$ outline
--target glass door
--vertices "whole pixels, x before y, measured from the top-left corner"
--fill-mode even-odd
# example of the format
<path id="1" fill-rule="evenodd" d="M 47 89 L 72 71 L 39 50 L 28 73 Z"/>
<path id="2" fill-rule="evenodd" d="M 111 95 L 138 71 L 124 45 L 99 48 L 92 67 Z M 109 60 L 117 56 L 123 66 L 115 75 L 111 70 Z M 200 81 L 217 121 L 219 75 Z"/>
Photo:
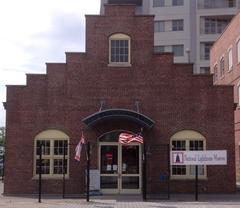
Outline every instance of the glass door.
<path id="1" fill-rule="evenodd" d="M 134 194 L 141 193 L 141 146 L 138 144 L 123 145 L 113 142 L 104 142 L 100 144 L 100 186 L 103 193 L 113 194 L 114 193 L 130 193 Z"/>
<path id="2" fill-rule="evenodd" d="M 118 158 L 119 153 L 118 148 L 119 150 L 118 144 L 101 144 L 100 147 L 100 187 L 103 193 L 119 193 L 119 164 L 118 166 L 119 160 L 119 156 Z"/>
<path id="3" fill-rule="evenodd" d="M 122 146 L 121 144 L 121 180 L 120 193 L 141 193 L 141 159 L 140 161 L 141 155 L 141 146 L 137 144 L 130 144 L 132 145 Z"/>

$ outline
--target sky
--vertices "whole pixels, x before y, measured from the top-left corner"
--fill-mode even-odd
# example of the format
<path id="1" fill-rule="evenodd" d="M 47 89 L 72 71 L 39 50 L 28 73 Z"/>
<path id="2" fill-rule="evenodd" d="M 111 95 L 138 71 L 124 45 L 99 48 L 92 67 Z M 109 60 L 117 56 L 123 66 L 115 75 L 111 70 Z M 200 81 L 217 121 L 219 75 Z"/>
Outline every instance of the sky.
<path id="1" fill-rule="evenodd" d="M 39 1 L 35 0 L 0 0 L 0 24 L 1 28 L 0 37 L 0 127 L 5 125 L 5 111 L 3 107 L 2 102 L 6 101 L 6 85 L 26 85 L 26 73 L 46 73 L 46 62 L 65 62 L 65 52 L 81 52 L 85 51 L 85 14 L 99 14 L 100 8 L 100 0 L 43 0 Z"/>

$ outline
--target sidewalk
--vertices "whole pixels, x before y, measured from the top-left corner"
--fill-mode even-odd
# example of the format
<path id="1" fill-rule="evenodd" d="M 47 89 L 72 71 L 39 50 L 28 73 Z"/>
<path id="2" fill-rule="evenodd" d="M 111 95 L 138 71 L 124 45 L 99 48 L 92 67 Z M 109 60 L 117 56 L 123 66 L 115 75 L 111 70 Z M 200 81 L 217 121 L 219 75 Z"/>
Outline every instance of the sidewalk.
<path id="1" fill-rule="evenodd" d="M 171 200 L 154 200 L 143 202 L 141 197 L 135 195 L 131 196 L 127 195 L 118 195 L 96 196 L 90 198 L 90 202 L 88 202 L 84 199 L 72 199 L 50 198 L 43 197 L 42 203 L 38 203 L 38 198 L 24 197 L 0 196 L 0 208 L 148 208 L 146 207 L 153 208 L 236 208 L 240 208 L 240 193 L 230 195 L 200 194 L 199 197 L 199 201 L 197 202 L 194 201 L 194 195 L 189 195 L 183 194 L 171 195 Z M 2 194 L 3 185 L 0 181 L 0 190 Z"/>

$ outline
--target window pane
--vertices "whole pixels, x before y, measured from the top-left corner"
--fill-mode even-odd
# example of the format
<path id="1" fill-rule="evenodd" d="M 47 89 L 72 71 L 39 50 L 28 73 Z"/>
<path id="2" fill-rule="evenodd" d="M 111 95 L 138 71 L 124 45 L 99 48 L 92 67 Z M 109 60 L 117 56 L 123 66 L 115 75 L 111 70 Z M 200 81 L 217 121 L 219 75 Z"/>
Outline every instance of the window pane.
<path id="1" fill-rule="evenodd" d="M 101 176 L 100 181 L 100 182 L 101 189 L 108 189 L 117 188 L 118 186 L 118 177 L 116 176 Z"/>
<path id="2" fill-rule="evenodd" d="M 238 63 L 240 63 L 240 39 L 237 43 L 237 51 Z"/>
<path id="3" fill-rule="evenodd" d="M 232 53 L 232 49 L 230 49 L 228 53 L 228 58 L 229 70 L 231 70 L 233 66 Z"/>
<path id="4" fill-rule="evenodd" d="M 118 169 L 118 146 L 110 146 L 112 145 L 107 146 L 103 145 L 105 146 L 101 146 L 101 165 L 100 163 L 101 169 L 101 174 L 112 174 L 117 173 Z"/>
<path id="5" fill-rule="evenodd" d="M 203 140 L 190 140 L 190 150 L 203 150 Z"/>
<path id="6" fill-rule="evenodd" d="M 172 143 L 172 149 L 173 151 L 178 150 L 186 150 L 186 141 L 184 140 L 173 140 Z"/>
<path id="7" fill-rule="evenodd" d="M 42 155 L 50 155 L 50 141 L 48 140 L 38 140 L 37 143 L 36 149 L 37 155 L 40 155 L 40 145 L 42 145 Z"/>
<path id="8" fill-rule="evenodd" d="M 198 175 L 204 175 L 204 166 L 202 165 L 198 165 Z M 195 170 L 196 166 L 195 165 L 191 165 L 190 168 L 190 175 L 195 175 L 195 172 L 196 168 Z"/>
<path id="9" fill-rule="evenodd" d="M 212 47 L 213 43 L 214 42 L 201 42 L 200 45 L 200 59 L 203 60 L 209 60 L 210 56 L 210 48 Z"/>
<path id="10" fill-rule="evenodd" d="M 210 67 L 200 67 L 200 74 L 210 74 Z"/>
<path id="11" fill-rule="evenodd" d="M 173 165 L 172 168 L 172 175 L 186 175 L 186 166 L 182 165 L 176 165 L 178 166 Z"/>
<path id="12" fill-rule="evenodd" d="M 172 140 L 172 149 L 173 151 L 178 150 L 186 150 L 186 141 L 184 140 Z M 178 166 L 173 165 L 172 168 L 172 175 L 186 175 L 186 166 L 184 165 L 176 165 Z"/>
<path id="13" fill-rule="evenodd" d="M 172 31 L 183 31 L 184 29 L 184 21 L 182 20 L 172 20 Z"/>
<path id="14" fill-rule="evenodd" d="M 164 7 L 165 5 L 165 0 L 153 0 L 153 7 Z"/>
<path id="15" fill-rule="evenodd" d="M 128 62 L 128 55 L 129 45 L 129 41 L 127 40 L 111 40 L 111 62 Z"/>
<path id="16" fill-rule="evenodd" d="M 223 57 L 220 61 L 220 74 L 222 78 L 224 76 L 225 66 L 224 58 Z"/>
<path id="17" fill-rule="evenodd" d="M 163 46 L 154 46 L 154 52 L 158 53 L 162 53 L 165 52 L 165 47 Z"/>
<path id="18" fill-rule="evenodd" d="M 238 104 L 240 107 L 240 86 L 238 86 L 237 90 L 238 88 Z"/>
<path id="19" fill-rule="evenodd" d="M 139 177 L 128 177 L 124 176 L 126 177 L 122 177 L 122 188 L 125 189 L 139 189 Z"/>
<path id="20" fill-rule="evenodd" d="M 229 23 L 231 21 L 232 17 L 231 15 L 222 17 L 215 16 L 211 16 L 203 17 L 200 18 L 201 34 L 221 34 Z"/>
<path id="21" fill-rule="evenodd" d="M 218 78 L 218 67 L 217 63 L 214 67 L 214 77 L 213 75 L 214 82 L 216 82 Z"/>
<path id="22" fill-rule="evenodd" d="M 41 173 L 44 174 L 50 174 L 50 160 L 48 159 L 43 159 L 42 162 L 42 166 L 41 171 L 42 169 Z M 36 161 L 36 174 L 39 174 L 40 166 L 40 161 L 38 158 Z"/>
<path id="23" fill-rule="evenodd" d="M 198 0 L 198 8 L 201 9 L 206 9 L 223 8 L 227 8 L 236 7 L 236 0 Z"/>
<path id="24" fill-rule="evenodd" d="M 183 4 L 183 0 L 172 0 L 172 5 L 175 6 L 182 6 Z"/>
<path id="25" fill-rule="evenodd" d="M 174 54 L 174 56 L 184 56 L 184 46 L 182 45 L 173 45 L 172 48 L 172 50 Z"/>
<path id="26" fill-rule="evenodd" d="M 129 146 L 122 146 L 122 173 L 125 174 L 138 174 L 139 172 L 139 146 L 136 146 L 133 145 Z"/>
<path id="27" fill-rule="evenodd" d="M 54 159 L 54 163 L 53 172 L 55 174 L 63 174 L 63 170 L 66 175 L 67 173 L 67 165 L 68 167 L 67 162 L 68 162 L 67 159 L 65 159 L 65 164 L 63 164 L 64 159 L 63 161 L 63 159 Z"/>
<path id="28" fill-rule="evenodd" d="M 65 155 L 69 154 L 68 153 L 68 149 L 67 140 L 55 140 L 54 143 L 54 155 L 64 155 L 64 145 L 65 147 Z"/>
<path id="29" fill-rule="evenodd" d="M 154 24 L 154 31 L 157 32 L 164 32 L 165 30 L 165 21 L 155 21 Z"/>

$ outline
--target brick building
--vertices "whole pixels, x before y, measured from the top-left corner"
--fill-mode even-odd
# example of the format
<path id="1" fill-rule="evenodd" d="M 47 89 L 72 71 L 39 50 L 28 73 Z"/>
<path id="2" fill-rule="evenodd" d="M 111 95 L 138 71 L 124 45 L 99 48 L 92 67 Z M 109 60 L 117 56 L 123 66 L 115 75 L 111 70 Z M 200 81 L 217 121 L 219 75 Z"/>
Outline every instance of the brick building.
<path id="1" fill-rule="evenodd" d="M 148 15 L 136 15 L 134 5 L 106 5 L 105 15 L 86 15 L 86 53 L 66 53 L 66 63 L 47 63 L 47 74 L 38 75 L 34 74 L 27 74 L 27 86 L 7 86 L 6 119 L 6 158 L 4 194 L 30 194 L 37 193 L 38 189 L 39 156 L 38 151 L 40 141 L 43 145 L 43 193 L 58 194 L 62 193 L 62 175 L 65 170 L 66 177 L 66 194 L 73 194 L 84 193 L 86 159 L 83 153 L 80 164 L 74 160 L 75 147 L 81 136 L 82 128 L 86 138 L 91 144 L 91 169 L 96 169 L 100 171 L 100 192 L 105 193 L 142 193 L 142 147 L 135 143 L 125 147 L 117 142 L 120 132 L 127 132 L 138 133 L 142 127 L 146 149 L 147 171 L 147 193 L 154 193 L 166 191 L 166 185 L 160 178 L 168 173 L 169 146 L 174 150 L 209 150 L 226 149 L 228 156 L 228 166 L 199 166 L 200 192 L 224 192 L 229 193 L 235 191 L 235 167 L 233 93 L 232 86 L 213 86 L 211 75 L 192 75 L 192 64 L 173 64 L 173 53 L 156 54 L 153 49 L 154 33 L 154 16 Z M 172 166 L 170 170 L 170 184 L 172 192 L 192 192 L 194 188 L 194 166 Z M 63 171 L 63 147 L 67 143 L 66 160 L 67 168 Z"/>
<path id="2" fill-rule="evenodd" d="M 211 72 L 213 75 L 215 85 L 234 85 L 234 102 L 236 103 L 237 107 L 235 111 L 235 129 L 236 149 L 237 179 L 240 180 L 240 166 L 239 162 L 240 134 L 239 130 L 240 124 L 240 107 L 239 109 L 240 101 L 240 64 L 239 66 L 240 60 L 240 33 L 239 29 L 240 25 L 240 13 L 238 13 L 233 19 L 223 33 L 215 43 L 211 49 L 211 63 L 210 61 L 211 68 Z"/>

